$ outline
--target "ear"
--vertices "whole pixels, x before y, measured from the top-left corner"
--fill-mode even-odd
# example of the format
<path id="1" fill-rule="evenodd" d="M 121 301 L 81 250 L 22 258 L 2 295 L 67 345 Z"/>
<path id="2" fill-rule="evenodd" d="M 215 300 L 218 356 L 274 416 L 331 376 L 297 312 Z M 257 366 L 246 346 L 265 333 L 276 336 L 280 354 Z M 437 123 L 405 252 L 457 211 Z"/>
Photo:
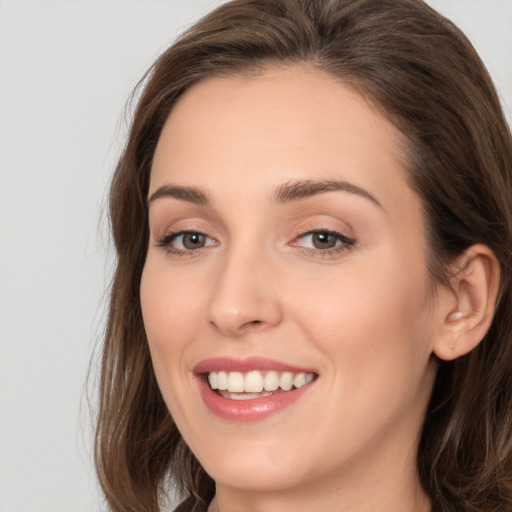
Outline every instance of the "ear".
<path id="1" fill-rule="evenodd" d="M 444 298 L 440 297 L 441 319 L 439 334 L 434 341 L 433 351 L 436 356 L 444 360 L 453 360 L 468 353 L 479 344 L 487 332 L 492 322 L 499 289 L 500 275 L 500 265 L 492 250 L 483 244 L 476 244 L 471 246 L 457 259 L 452 267 L 452 276 L 450 280 L 451 290 L 446 289 L 441 292 Z M 450 299 L 446 294 L 452 294 Z"/>

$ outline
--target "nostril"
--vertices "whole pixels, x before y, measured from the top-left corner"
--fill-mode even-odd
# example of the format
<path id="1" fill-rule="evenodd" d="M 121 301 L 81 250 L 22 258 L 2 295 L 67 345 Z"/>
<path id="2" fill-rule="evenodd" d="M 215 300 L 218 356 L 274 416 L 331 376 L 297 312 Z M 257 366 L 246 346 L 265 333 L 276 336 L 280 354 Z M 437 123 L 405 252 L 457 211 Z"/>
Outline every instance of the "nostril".
<path id="1" fill-rule="evenodd" d="M 241 326 L 240 330 L 243 331 L 250 330 L 254 328 L 260 328 L 260 326 L 264 326 L 265 322 L 261 320 L 253 320 L 245 323 Z"/>

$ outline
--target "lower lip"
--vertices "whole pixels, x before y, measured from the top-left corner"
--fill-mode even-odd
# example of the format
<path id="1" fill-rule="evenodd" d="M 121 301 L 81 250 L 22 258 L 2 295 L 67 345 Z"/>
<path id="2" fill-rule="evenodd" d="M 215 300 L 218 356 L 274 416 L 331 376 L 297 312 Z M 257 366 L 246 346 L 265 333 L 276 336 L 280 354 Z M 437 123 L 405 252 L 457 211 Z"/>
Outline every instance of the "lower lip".
<path id="1" fill-rule="evenodd" d="M 212 390 L 202 377 L 198 376 L 199 385 L 202 397 L 208 409 L 216 415 L 226 420 L 244 422 L 252 422 L 262 420 L 290 406 L 300 399 L 308 390 L 312 384 L 306 385 L 300 388 L 290 391 L 253 399 L 245 400 L 235 400 L 227 399 L 222 397 Z"/>

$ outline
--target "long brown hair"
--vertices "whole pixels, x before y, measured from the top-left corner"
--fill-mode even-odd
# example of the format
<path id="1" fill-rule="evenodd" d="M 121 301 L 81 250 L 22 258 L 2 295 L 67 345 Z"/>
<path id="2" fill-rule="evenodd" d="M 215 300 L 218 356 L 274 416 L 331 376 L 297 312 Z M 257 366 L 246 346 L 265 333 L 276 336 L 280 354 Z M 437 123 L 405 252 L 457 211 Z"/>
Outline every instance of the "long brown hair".
<path id="1" fill-rule="evenodd" d="M 435 511 L 456 512 L 512 510 L 512 139 L 493 84 L 477 54 L 460 30 L 420 0 L 235 0 L 219 7 L 180 37 L 154 64 L 145 78 L 127 144 L 116 170 L 110 190 L 110 220 L 118 259 L 111 291 L 109 316 L 103 350 L 95 456 L 100 482 L 112 512 L 158 512 L 165 488 L 175 486 L 184 500 L 179 510 L 205 510 L 214 493 L 214 484 L 183 441 L 163 401 L 154 376 L 141 314 L 139 286 L 148 243 L 147 195 L 153 154 L 163 125 L 179 96 L 199 81 L 214 75 L 238 75 L 263 69 L 268 65 L 305 62 L 331 74 L 369 98 L 406 137 L 406 164 L 411 184 L 423 203 L 428 226 L 431 275 L 438 281 L 447 280 L 446 265 L 469 246 L 480 241 L 494 250 L 502 269 L 500 296 L 492 326 L 482 343 L 468 355 L 440 365 L 417 454 L 419 475 Z"/>

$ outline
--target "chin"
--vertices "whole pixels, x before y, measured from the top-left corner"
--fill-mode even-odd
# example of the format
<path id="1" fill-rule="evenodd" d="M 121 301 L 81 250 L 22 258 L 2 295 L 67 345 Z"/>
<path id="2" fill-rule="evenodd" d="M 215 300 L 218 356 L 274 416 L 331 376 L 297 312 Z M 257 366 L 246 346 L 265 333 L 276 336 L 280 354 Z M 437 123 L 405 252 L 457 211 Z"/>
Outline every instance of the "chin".
<path id="1" fill-rule="evenodd" d="M 194 452 L 205 470 L 217 484 L 234 489 L 258 492 L 279 492 L 305 485 L 311 478 L 324 473 L 326 461 L 322 461 L 318 456 L 320 450 L 304 438 L 299 441 L 288 434 L 278 431 L 274 427 L 274 437 L 270 436 L 272 428 L 268 426 L 267 435 L 258 435 L 236 438 L 236 435 L 225 434 L 218 437 L 212 435 L 207 446 L 195 446 Z"/>
<path id="2" fill-rule="evenodd" d="M 290 465 L 282 464 L 276 464 L 276 460 L 258 460 L 255 465 L 254 459 L 249 461 L 241 458 L 237 458 L 226 457 L 221 464 L 215 463 L 206 465 L 208 473 L 217 484 L 236 489 L 255 492 L 274 492 L 286 490 L 297 486 L 304 482 L 303 474 L 297 471 L 301 467 L 296 463 Z"/>

